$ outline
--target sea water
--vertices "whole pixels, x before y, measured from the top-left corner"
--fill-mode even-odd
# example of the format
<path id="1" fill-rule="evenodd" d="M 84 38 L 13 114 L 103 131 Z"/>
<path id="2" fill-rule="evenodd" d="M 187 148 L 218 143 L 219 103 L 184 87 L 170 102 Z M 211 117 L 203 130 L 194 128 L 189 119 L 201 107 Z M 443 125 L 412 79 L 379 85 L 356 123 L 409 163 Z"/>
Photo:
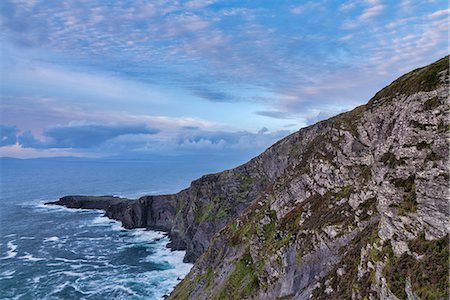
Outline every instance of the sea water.
<path id="1" fill-rule="evenodd" d="M 1 158 L 0 235 L 0 299 L 162 299 L 188 273 L 193 265 L 183 262 L 184 251 L 172 251 L 166 247 L 169 240 L 163 233 L 141 229 L 124 230 L 119 222 L 105 218 L 102 211 L 68 209 L 61 207 L 44 205 L 45 202 L 57 200 L 61 196 L 74 194 L 89 195 L 113 195 L 135 198 L 143 195 L 173 193 L 189 186 L 190 181 L 206 173 L 216 172 L 231 166 L 231 162 L 192 160 L 151 160 L 53 159 L 19 160 Z"/>

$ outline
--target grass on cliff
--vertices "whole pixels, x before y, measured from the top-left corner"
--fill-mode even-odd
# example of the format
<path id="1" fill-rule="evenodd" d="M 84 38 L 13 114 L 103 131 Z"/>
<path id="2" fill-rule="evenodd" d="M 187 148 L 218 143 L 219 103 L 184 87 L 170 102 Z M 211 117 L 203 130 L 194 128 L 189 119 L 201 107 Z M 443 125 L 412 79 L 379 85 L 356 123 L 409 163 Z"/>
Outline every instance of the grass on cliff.
<path id="1" fill-rule="evenodd" d="M 427 241 L 423 235 L 418 238 L 410 241 L 409 246 L 410 250 L 419 255 L 419 259 L 405 253 L 399 257 L 395 257 L 391 251 L 384 269 L 383 273 L 387 280 L 389 289 L 400 299 L 406 299 L 405 285 L 407 278 L 410 278 L 413 292 L 421 299 L 449 299 L 448 281 L 449 277 L 448 261 L 449 257 L 449 235 L 437 240 Z"/>
<path id="2" fill-rule="evenodd" d="M 402 158 L 397 159 L 395 155 L 396 154 L 394 154 L 390 152 L 386 152 L 381 158 L 381 162 L 383 162 L 383 163 L 391 168 L 395 168 L 402 165 L 405 165 L 406 161 Z"/>
<path id="3" fill-rule="evenodd" d="M 407 95 L 411 95 L 418 92 L 426 92 L 435 89 L 440 83 L 440 72 L 444 71 L 449 69 L 449 55 L 432 64 L 412 71 L 402 76 L 380 91 L 369 101 L 369 105 L 376 103 L 383 98 L 387 99 L 391 99 L 399 94 Z"/>
<path id="4" fill-rule="evenodd" d="M 219 299 L 246 299 L 254 293 L 259 286 L 258 279 L 256 273 L 255 265 L 249 253 L 247 252 L 235 263 L 235 267 L 234 271 L 230 274 L 226 281 L 224 285 L 219 292 L 216 298 Z"/>
<path id="5" fill-rule="evenodd" d="M 415 175 L 411 175 L 406 179 L 394 179 L 393 184 L 397 187 L 402 187 L 405 193 L 403 197 L 403 201 L 397 205 L 398 209 L 398 213 L 401 215 L 405 215 L 408 213 L 413 213 L 417 212 L 417 197 L 415 181 Z"/>
<path id="6" fill-rule="evenodd" d="M 360 279 L 358 279 L 358 271 L 361 255 L 361 249 L 368 244 L 373 244 L 379 241 L 378 230 L 378 223 L 373 223 L 367 227 L 354 238 L 349 245 L 341 250 L 342 259 L 332 272 L 329 273 L 325 278 L 321 279 L 321 286 L 313 290 L 313 299 L 321 299 L 325 300 L 332 299 L 352 299 L 353 294 L 357 295 L 355 299 L 368 299 L 369 295 L 376 297 L 376 292 L 371 290 L 371 286 L 374 281 L 373 273 L 368 272 Z M 328 285 L 334 290 L 329 294 L 325 293 L 325 282 L 328 281 Z M 342 268 L 345 270 L 344 274 L 337 276 L 336 273 L 338 268 Z"/>

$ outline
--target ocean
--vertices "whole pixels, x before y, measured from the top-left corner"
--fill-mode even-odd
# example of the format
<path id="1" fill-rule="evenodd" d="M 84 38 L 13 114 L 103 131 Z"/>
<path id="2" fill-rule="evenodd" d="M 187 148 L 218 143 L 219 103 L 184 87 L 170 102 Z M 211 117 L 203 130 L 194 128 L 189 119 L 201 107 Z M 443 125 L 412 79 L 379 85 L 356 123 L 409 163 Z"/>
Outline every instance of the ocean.
<path id="1" fill-rule="evenodd" d="M 183 263 L 184 251 L 172 251 L 166 247 L 169 240 L 163 233 L 141 229 L 124 230 L 119 222 L 105 218 L 102 211 L 80 210 L 44 205 L 47 201 L 53 201 L 64 195 L 114 195 L 131 198 L 136 198 L 143 195 L 173 193 L 189 186 L 190 182 L 204 174 L 215 172 L 231 167 L 238 163 L 228 160 L 212 159 L 208 160 L 200 159 L 112 160 L 70 158 L 21 160 L 1 158 L 0 232 L 0 299 L 163 299 L 191 269 L 192 264 Z"/>

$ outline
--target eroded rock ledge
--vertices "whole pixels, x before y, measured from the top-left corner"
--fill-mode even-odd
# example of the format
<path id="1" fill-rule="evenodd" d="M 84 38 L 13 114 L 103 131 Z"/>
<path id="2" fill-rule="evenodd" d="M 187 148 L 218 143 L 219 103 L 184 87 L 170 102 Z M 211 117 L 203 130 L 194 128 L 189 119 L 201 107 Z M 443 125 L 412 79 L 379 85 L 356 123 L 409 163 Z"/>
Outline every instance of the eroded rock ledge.
<path id="1" fill-rule="evenodd" d="M 122 226 L 127 229 L 142 228 L 167 232 L 171 238 L 170 247 L 174 250 L 186 250 L 185 243 L 176 234 L 172 234 L 171 230 L 173 225 L 176 214 L 176 203 L 174 195 L 151 196 L 145 196 L 138 199 L 130 199 L 111 196 L 87 196 L 74 195 L 70 196 L 65 196 L 54 202 L 45 203 L 51 205 L 61 205 L 69 208 L 82 209 L 95 209 L 104 210 L 106 217 L 122 222 Z"/>

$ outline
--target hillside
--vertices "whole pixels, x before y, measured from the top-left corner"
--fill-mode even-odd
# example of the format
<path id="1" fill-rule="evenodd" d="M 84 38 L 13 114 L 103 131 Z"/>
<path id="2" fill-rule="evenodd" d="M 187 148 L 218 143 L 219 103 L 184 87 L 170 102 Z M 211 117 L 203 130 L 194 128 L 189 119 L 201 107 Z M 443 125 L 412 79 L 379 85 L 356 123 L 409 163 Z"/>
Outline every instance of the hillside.
<path id="1" fill-rule="evenodd" d="M 149 196 L 136 200 L 112 199 L 112 201 L 69 196 L 55 203 L 72 207 L 103 208 L 109 217 L 120 220 L 126 228 L 142 227 L 167 231 L 172 239 L 171 248 L 188 250 L 185 259 L 195 263 L 193 268 L 170 295 L 170 299 L 311 299 L 448 299 L 448 210 L 449 172 L 448 168 L 449 56 L 430 65 L 413 71 L 401 77 L 375 95 L 368 103 L 351 111 L 302 129 L 278 142 L 263 153 L 242 166 L 216 174 L 207 175 L 193 182 L 189 188 L 174 195 Z"/>

